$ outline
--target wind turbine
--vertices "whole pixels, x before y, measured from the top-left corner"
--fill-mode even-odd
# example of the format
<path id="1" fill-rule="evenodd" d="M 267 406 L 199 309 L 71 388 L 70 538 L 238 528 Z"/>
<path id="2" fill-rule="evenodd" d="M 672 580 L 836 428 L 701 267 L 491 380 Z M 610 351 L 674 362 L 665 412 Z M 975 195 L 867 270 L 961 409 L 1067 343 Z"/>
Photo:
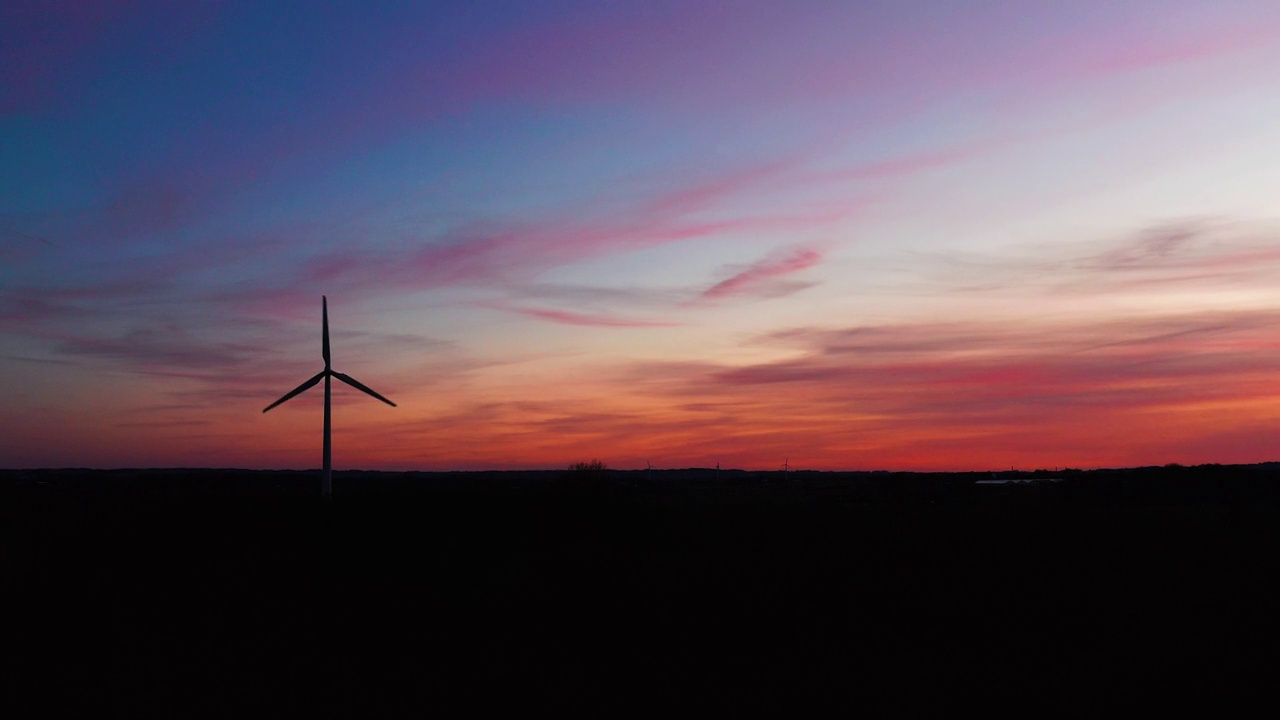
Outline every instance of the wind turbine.
<path id="1" fill-rule="evenodd" d="M 328 500 L 331 496 L 331 425 L 330 378 L 334 377 L 363 392 L 393 407 L 394 403 L 346 374 L 334 371 L 331 367 L 329 332 L 327 314 L 327 298 L 322 295 L 322 354 L 325 369 L 262 410 L 264 413 L 309 389 L 323 379 L 324 385 L 322 496 Z"/>

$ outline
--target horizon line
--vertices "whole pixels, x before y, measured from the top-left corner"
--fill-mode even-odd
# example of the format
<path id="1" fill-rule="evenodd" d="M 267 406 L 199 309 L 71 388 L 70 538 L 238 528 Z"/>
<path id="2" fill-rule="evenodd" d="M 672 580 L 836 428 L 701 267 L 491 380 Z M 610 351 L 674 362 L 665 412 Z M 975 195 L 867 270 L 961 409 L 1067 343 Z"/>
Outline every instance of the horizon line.
<path id="1" fill-rule="evenodd" d="M 619 468 L 606 466 L 601 470 L 619 472 L 682 472 L 695 471 L 790 474 L 797 473 L 822 474 L 912 474 L 931 475 L 956 474 L 1045 473 L 1084 472 L 1153 469 L 1178 469 L 1248 467 L 1280 465 L 1280 459 L 1248 463 L 1219 463 L 1215 462 L 1191 464 L 1171 463 L 1122 466 L 1059 467 L 1026 469 L 1014 467 L 995 469 L 912 470 L 880 468 L 860 469 L 827 469 L 789 468 L 758 469 L 734 467 L 697 466 L 660 468 L 656 467 Z M 189 471 L 210 472 L 315 472 L 318 468 L 268 468 L 183 466 L 167 467 L 105 467 L 65 466 L 50 467 L 0 468 L 0 473 L 25 472 L 159 472 Z M 336 473 L 405 473 L 428 474 L 565 472 L 569 470 L 568 465 L 550 467 L 394 470 L 354 468 L 332 471 Z"/>

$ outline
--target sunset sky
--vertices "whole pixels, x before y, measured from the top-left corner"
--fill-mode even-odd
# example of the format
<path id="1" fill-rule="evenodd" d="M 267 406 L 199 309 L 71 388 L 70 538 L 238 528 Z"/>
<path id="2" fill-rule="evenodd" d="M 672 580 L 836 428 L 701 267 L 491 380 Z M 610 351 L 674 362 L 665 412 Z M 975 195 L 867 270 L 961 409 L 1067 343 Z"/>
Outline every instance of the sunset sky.
<path id="1" fill-rule="evenodd" d="M 1280 460 L 1280 4 L 1274 0 L 755 2 L 51 2 L 18 0 L 0 4 L 0 467 L 319 467 L 322 392 L 319 387 L 263 415 L 262 408 L 320 370 L 320 295 L 328 295 L 335 365 L 399 404 L 393 409 L 338 383 L 334 388 L 335 469 L 489 469 L 557 467 L 597 457 L 612 466 L 926 470 L 1091 467 Z"/>

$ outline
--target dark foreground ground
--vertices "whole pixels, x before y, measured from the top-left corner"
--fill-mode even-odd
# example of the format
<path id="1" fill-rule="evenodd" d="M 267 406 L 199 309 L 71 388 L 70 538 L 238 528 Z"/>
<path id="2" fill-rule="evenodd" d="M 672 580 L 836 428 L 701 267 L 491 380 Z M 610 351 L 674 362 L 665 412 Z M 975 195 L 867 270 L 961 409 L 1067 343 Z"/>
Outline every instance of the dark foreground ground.
<path id="1" fill-rule="evenodd" d="M 756 473 L 697 471 L 574 473 L 337 473 L 333 501 L 320 501 L 316 473 L 221 471 L 0 471 L 0 565 L 6 605 L 6 681 L 51 709 L 67 701 L 180 717 L 201 709 L 260 710 L 265 702 L 332 708 L 398 704 L 429 710 L 456 706 L 558 711 L 569 704 L 606 716 L 638 706 L 679 710 L 693 698 L 719 706 L 824 701 L 855 709 L 1014 707 L 1037 715 L 1084 708 L 1136 712 L 1159 707 L 1218 709 L 1255 698 L 1274 703 L 1280 546 L 1280 464 L 1025 474 Z M 974 481 L 1016 478 L 1045 482 L 993 486 Z"/>

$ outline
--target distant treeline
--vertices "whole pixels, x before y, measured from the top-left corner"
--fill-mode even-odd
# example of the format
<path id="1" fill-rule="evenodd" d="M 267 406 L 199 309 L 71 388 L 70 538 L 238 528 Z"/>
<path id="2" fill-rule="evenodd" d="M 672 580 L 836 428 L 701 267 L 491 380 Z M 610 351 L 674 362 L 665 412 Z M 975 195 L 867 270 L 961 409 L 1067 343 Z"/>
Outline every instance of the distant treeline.
<path id="1" fill-rule="evenodd" d="M 424 472 L 336 471 L 336 493 L 363 497 L 409 493 L 495 493 L 628 496 L 638 498 L 755 497 L 837 503 L 890 503 L 925 504 L 1019 500 L 1094 504 L 1247 503 L 1280 501 L 1280 461 L 1248 465 L 1173 465 L 1110 469 L 1015 470 L 991 472 L 789 471 L 752 471 L 706 468 L 623 470 L 595 468 L 589 469 Z M 54 469 L 0 470 L 0 489 L 7 491 L 117 497 L 139 492 L 151 496 L 224 495 L 308 495 L 315 489 L 317 470 L 176 469 Z"/>

